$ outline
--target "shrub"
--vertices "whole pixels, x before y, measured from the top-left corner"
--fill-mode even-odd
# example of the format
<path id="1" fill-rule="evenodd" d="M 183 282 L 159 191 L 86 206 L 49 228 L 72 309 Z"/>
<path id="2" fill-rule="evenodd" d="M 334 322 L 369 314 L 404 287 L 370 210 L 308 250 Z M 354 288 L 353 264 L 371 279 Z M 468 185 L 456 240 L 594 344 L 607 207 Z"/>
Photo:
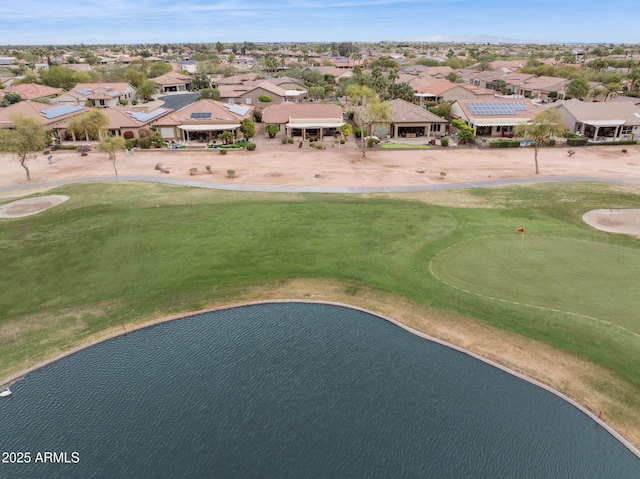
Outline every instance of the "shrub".
<path id="1" fill-rule="evenodd" d="M 449 138 L 447 137 L 442 137 L 440 140 L 440 142 L 441 146 L 446 147 L 450 146 L 449 145 Z"/>
<path id="2" fill-rule="evenodd" d="M 283 144 L 287 144 L 289 141 L 289 137 L 285 136 L 281 137 L 281 143 Z"/>
<path id="3" fill-rule="evenodd" d="M 263 102 L 272 102 L 271 97 L 265 94 L 263 94 L 258 96 L 258 101 Z"/>
<path id="4" fill-rule="evenodd" d="M 266 133 L 268 134 L 269 138 L 274 138 L 277 133 L 278 133 L 279 129 L 278 125 L 272 124 L 266 124 L 264 128 Z"/>
<path id="5" fill-rule="evenodd" d="M 489 142 L 489 147 L 492 148 L 514 148 L 522 146 L 520 140 L 504 140 L 500 139 L 502 140 L 494 140 Z"/>
<path id="6" fill-rule="evenodd" d="M 373 137 L 369 137 L 367 140 L 367 146 L 370 148 L 374 146 L 375 145 L 380 143 L 380 140 L 377 138 Z"/>
<path id="7" fill-rule="evenodd" d="M 150 149 L 152 143 L 151 138 L 143 138 L 138 141 L 138 146 L 143 149 Z"/>
<path id="8" fill-rule="evenodd" d="M 355 127 L 354 130 L 354 134 L 356 138 L 361 138 L 362 134 L 362 129 L 359 127 Z"/>
<path id="9" fill-rule="evenodd" d="M 134 138 L 134 133 L 131 131 L 125 131 L 123 134 L 124 139 L 127 140 L 133 138 Z"/>
<path id="10" fill-rule="evenodd" d="M 572 157 L 575 153 L 575 151 L 570 149 L 569 151 L 568 149 L 568 153 L 569 157 Z"/>
<path id="11" fill-rule="evenodd" d="M 566 142 L 568 146 L 583 146 L 587 144 L 588 140 L 585 138 L 567 138 Z"/>
<path id="12" fill-rule="evenodd" d="M 210 165 L 206 165 L 205 167 L 208 173 L 211 174 L 212 174 L 211 166 Z"/>
<path id="13" fill-rule="evenodd" d="M 246 146 L 246 150 L 250 151 L 254 151 L 255 150 L 257 145 L 255 143 L 251 142 L 248 142 Z"/>
<path id="14" fill-rule="evenodd" d="M 87 156 L 88 153 L 91 149 L 90 145 L 79 145 L 75 150 L 81 153 L 81 156 Z"/>
<path id="15" fill-rule="evenodd" d="M 125 148 L 127 149 L 131 149 L 137 146 L 138 146 L 138 141 L 136 138 L 133 138 L 125 140 Z"/>
<path id="16" fill-rule="evenodd" d="M 226 149 L 221 149 L 219 150 L 221 155 L 226 155 L 227 153 Z"/>
<path id="17" fill-rule="evenodd" d="M 236 174 L 235 170 L 231 169 L 228 169 L 227 172 L 227 177 L 230 178 L 234 178 Z"/>
<path id="18" fill-rule="evenodd" d="M 136 99 L 134 99 L 131 101 L 132 105 L 136 105 L 138 104 L 138 100 Z"/>
<path id="19" fill-rule="evenodd" d="M 128 100 L 126 99 L 120 99 L 119 101 L 120 105 L 126 106 L 128 104 Z"/>
<path id="20" fill-rule="evenodd" d="M 293 137 L 289 137 L 287 140 L 288 145 L 289 144 L 293 144 L 294 142 L 294 141 Z"/>
<path id="21" fill-rule="evenodd" d="M 302 140 L 299 140 L 299 142 L 298 147 L 301 148 L 302 148 L 302 143 L 303 145 Z"/>
<path id="22" fill-rule="evenodd" d="M 253 118 L 256 123 L 261 123 L 262 121 L 263 114 L 262 110 L 256 109 L 253 112 Z"/>
<path id="23" fill-rule="evenodd" d="M 577 136 L 577 134 L 575 132 L 571 131 L 567 131 L 566 133 L 566 137 L 569 138 L 576 138 Z"/>

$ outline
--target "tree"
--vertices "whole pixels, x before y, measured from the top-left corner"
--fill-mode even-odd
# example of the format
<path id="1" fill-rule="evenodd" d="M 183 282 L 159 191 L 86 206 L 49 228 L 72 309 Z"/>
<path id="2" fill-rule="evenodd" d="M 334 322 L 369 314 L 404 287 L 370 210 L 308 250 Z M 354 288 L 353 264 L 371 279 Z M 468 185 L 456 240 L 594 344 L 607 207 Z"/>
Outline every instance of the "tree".
<path id="1" fill-rule="evenodd" d="M 579 99 L 585 98 L 589 94 L 590 88 L 589 84 L 586 79 L 582 78 L 575 78 L 569 82 L 567 86 L 567 94 Z"/>
<path id="2" fill-rule="evenodd" d="M 235 138 L 235 136 L 233 132 L 227 130 L 218 134 L 217 138 L 221 140 L 222 141 L 224 145 L 231 143 L 232 143 Z"/>
<path id="3" fill-rule="evenodd" d="M 9 117 L 14 127 L 10 129 L 0 129 L 0 151 L 12 154 L 17 158 L 21 165 L 26 170 L 27 181 L 31 181 L 30 171 L 27 165 L 26 161 L 36 158 L 38 152 L 42 151 L 46 147 L 50 140 L 46 131 L 42 125 L 34 118 L 19 114 Z"/>
<path id="4" fill-rule="evenodd" d="M 168 63 L 164 62 L 156 62 L 150 67 L 149 74 L 149 78 L 154 78 L 163 75 L 172 71 L 171 67 Z"/>
<path id="5" fill-rule="evenodd" d="M 219 101 L 221 98 L 221 94 L 218 88 L 205 88 L 200 91 L 200 99 L 209 99 Z"/>
<path id="6" fill-rule="evenodd" d="M 150 80 L 144 80 L 138 87 L 136 92 L 137 96 L 142 98 L 144 101 L 148 101 L 153 95 L 156 91 L 156 87 L 154 83 Z"/>
<path id="7" fill-rule="evenodd" d="M 74 75 L 75 71 L 67 67 L 57 66 L 55 65 L 41 71 L 40 74 L 41 80 L 44 85 L 56 88 L 62 88 L 67 90 L 71 90 L 75 86 L 77 82 Z"/>
<path id="8" fill-rule="evenodd" d="M 67 130 L 74 135 L 76 139 L 83 139 L 87 141 L 100 139 L 104 130 L 106 129 L 109 123 L 109 117 L 100 109 L 94 108 L 69 120 L 67 126 Z"/>
<path id="9" fill-rule="evenodd" d="M 141 72 L 134 68 L 130 67 L 126 69 L 122 79 L 126 81 L 136 88 L 140 86 L 145 80 L 145 75 Z"/>
<path id="10" fill-rule="evenodd" d="M 314 100 L 319 100 L 324 98 L 326 94 L 326 92 L 325 87 L 321 86 L 313 86 L 308 89 L 308 97 Z"/>
<path id="11" fill-rule="evenodd" d="M 278 59 L 273 55 L 268 55 L 265 59 L 264 61 L 265 69 L 270 72 L 274 72 L 278 70 L 279 64 Z"/>
<path id="12" fill-rule="evenodd" d="M 255 134 L 256 129 L 255 124 L 252 119 L 246 118 L 241 123 L 240 130 L 243 134 L 245 139 L 249 139 L 256 135 Z"/>
<path id="13" fill-rule="evenodd" d="M 211 87 L 211 81 L 209 77 L 206 73 L 196 73 L 194 76 L 193 84 L 194 89 L 199 90 Z"/>
<path id="14" fill-rule="evenodd" d="M 266 124 L 264 128 L 266 133 L 268 134 L 269 138 L 274 138 L 277 133 L 278 133 L 280 129 L 279 129 L 278 125 L 274 124 Z"/>
<path id="15" fill-rule="evenodd" d="M 389 103 L 378 98 L 375 92 L 368 87 L 352 84 L 346 89 L 346 94 L 349 99 L 350 104 L 357 107 L 357 113 L 363 132 L 362 137 L 362 159 L 366 159 L 366 139 L 367 133 L 371 126 L 378 123 L 385 123 L 390 121 L 392 116 L 392 111 Z"/>
<path id="16" fill-rule="evenodd" d="M 555 136 L 559 136 L 564 134 L 566 128 L 560 112 L 555 109 L 549 108 L 538 113 L 533 119 L 531 123 L 517 125 L 514 130 L 515 135 L 525 137 L 532 140 L 534 148 L 535 170 L 535 174 L 539 174 L 538 155 L 538 148 L 554 139 Z"/>
<path id="17" fill-rule="evenodd" d="M 405 82 L 401 82 L 392 86 L 392 98 L 399 98 L 409 102 L 413 102 L 415 96 L 415 92 L 409 83 Z"/>
<path id="18" fill-rule="evenodd" d="M 340 131 L 342 135 L 345 139 L 349 137 L 352 133 L 353 129 L 351 125 L 352 124 L 346 123 L 340 127 Z"/>
<path id="19" fill-rule="evenodd" d="M 107 153 L 110 161 L 112 162 L 116 178 L 117 180 L 118 174 L 116 164 L 117 152 L 124 150 L 125 146 L 125 141 L 123 137 L 109 136 L 102 140 L 98 145 L 98 149 L 103 152 Z"/>

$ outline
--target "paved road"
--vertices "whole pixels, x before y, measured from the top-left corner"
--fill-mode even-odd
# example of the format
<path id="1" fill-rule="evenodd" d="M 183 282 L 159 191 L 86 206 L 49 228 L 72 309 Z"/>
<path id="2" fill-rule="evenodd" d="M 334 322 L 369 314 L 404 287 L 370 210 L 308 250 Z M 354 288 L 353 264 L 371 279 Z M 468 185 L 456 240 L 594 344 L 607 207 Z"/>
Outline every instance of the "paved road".
<path id="1" fill-rule="evenodd" d="M 175 111 L 195 101 L 195 100 L 201 93 L 179 93 L 181 94 L 176 94 L 161 96 L 156 99 L 163 102 L 162 107 L 171 109 Z"/>
<path id="2" fill-rule="evenodd" d="M 378 187 L 329 187 L 295 186 L 249 185 L 203 182 L 192 180 L 173 179 L 154 176 L 131 176 L 118 176 L 119 181 L 134 181 L 163 183 L 210 189 L 263 192 L 304 193 L 375 193 L 414 192 L 450 190 L 511 185 L 520 184 L 574 182 L 595 182 L 640 185 L 640 180 L 573 176 L 522 178 L 513 178 L 459 183 Z M 33 183 L 4 187 L 0 187 L 0 192 L 6 192 L 24 190 L 36 188 L 45 188 L 69 184 L 93 182 L 114 181 L 114 176 L 95 177 L 57 180 L 49 182 Z"/>

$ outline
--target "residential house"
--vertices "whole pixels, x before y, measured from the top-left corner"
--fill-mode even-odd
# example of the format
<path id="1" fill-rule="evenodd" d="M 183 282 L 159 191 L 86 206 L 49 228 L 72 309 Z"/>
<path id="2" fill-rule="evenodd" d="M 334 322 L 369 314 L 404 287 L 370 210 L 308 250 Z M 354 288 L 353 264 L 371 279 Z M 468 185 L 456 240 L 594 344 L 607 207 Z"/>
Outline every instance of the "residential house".
<path id="1" fill-rule="evenodd" d="M 117 82 L 115 83 L 79 83 L 71 90 L 66 92 L 51 100 L 52 103 L 60 105 L 85 105 L 90 104 L 97 107 L 107 107 L 119 105 L 121 101 L 129 101 L 135 98 L 136 94 L 136 90 L 131 84 L 123 82 Z"/>
<path id="2" fill-rule="evenodd" d="M 546 101 L 557 99 L 563 99 L 566 91 L 566 88 L 570 80 L 565 78 L 544 76 L 534 76 L 512 85 L 509 80 L 513 78 L 509 74 L 507 82 L 514 94 L 523 96 L 529 98 L 534 98 L 539 100 Z"/>
<path id="3" fill-rule="evenodd" d="M 59 139 L 67 139 L 66 129 L 68 120 L 89 110 L 86 106 L 72 105 L 60 105 L 54 106 L 45 103 L 29 101 L 28 100 L 16 103 L 4 108 L 0 109 L 0 128 L 13 128 L 13 122 L 12 117 L 16 114 L 36 119 L 45 129 L 53 131 L 52 136 Z"/>
<path id="4" fill-rule="evenodd" d="M 502 72 L 485 70 L 486 71 L 479 71 L 471 69 L 462 69 L 455 71 L 459 79 L 466 83 L 474 86 L 493 90 L 492 85 L 494 81 L 500 80 L 504 81 L 506 87 L 506 78 L 508 74 Z"/>
<path id="5" fill-rule="evenodd" d="M 304 99 L 307 93 L 306 89 L 304 90 L 286 90 L 267 81 L 263 80 L 255 84 L 231 85 L 221 85 L 218 87 L 221 97 L 221 101 L 228 103 L 238 103 L 250 105 L 254 105 L 258 103 L 261 96 L 268 96 L 271 101 L 267 103 L 281 103 L 287 101 L 298 102 Z"/>
<path id="6" fill-rule="evenodd" d="M 192 77 L 176 72 L 170 72 L 163 75 L 150 79 L 155 84 L 158 91 L 162 93 L 177 92 L 184 92 L 191 91 Z"/>
<path id="7" fill-rule="evenodd" d="M 133 110 L 125 106 L 115 106 L 103 110 L 109 120 L 107 128 L 108 132 L 111 136 L 130 136 L 125 132 L 131 132 L 132 138 L 140 138 L 139 131 L 143 128 L 150 128 L 156 124 L 161 118 L 171 113 L 172 110 L 164 108 L 159 108 L 149 111 Z"/>
<path id="8" fill-rule="evenodd" d="M 217 88 L 218 88 L 224 85 L 242 85 L 247 82 L 256 80 L 260 75 L 257 73 L 252 73 L 248 72 L 242 74 L 234 75 L 227 77 L 217 77 L 212 79 L 212 85 Z"/>
<path id="9" fill-rule="evenodd" d="M 219 101 L 205 99 L 190 104 L 174 112 L 159 118 L 154 124 L 165 141 L 180 141 L 186 143 L 209 143 L 215 140 L 222 131 L 232 131 L 237 139 L 241 134 L 240 127 L 243 120 L 252 118 L 253 106 L 223 103 Z"/>
<path id="10" fill-rule="evenodd" d="M 513 99 L 496 98 L 492 99 L 458 99 L 451 106 L 451 112 L 452 118 L 461 120 L 473 128 L 476 136 L 512 136 L 514 127 L 531 121 L 539 111 L 530 99 L 523 98 Z"/>
<path id="11" fill-rule="evenodd" d="M 44 85 L 33 83 L 23 83 L 0 90 L 0 97 L 9 92 L 19 94 L 22 100 L 37 100 L 44 101 L 49 100 L 60 94 L 64 90 L 61 88 L 55 88 Z"/>
<path id="12" fill-rule="evenodd" d="M 437 79 L 446 79 L 450 74 L 455 71 L 450 67 L 445 65 L 443 66 L 425 67 L 420 75 L 423 76 L 432 78 Z"/>
<path id="13" fill-rule="evenodd" d="M 314 66 L 310 67 L 306 67 L 303 72 L 307 74 L 317 70 L 320 73 L 326 78 L 333 78 L 333 82 L 337 84 L 341 81 L 345 81 L 349 79 L 353 76 L 353 71 L 350 69 L 346 69 L 338 68 L 334 66 Z"/>
<path id="14" fill-rule="evenodd" d="M 337 105 L 314 103 L 299 103 L 286 102 L 267 106 L 263 111 L 262 124 L 274 124 L 278 126 L 281 132 L 289 136 L 301 136 L 303 140 L 310 136 L 322 138 L 326 135 L 334 135 L 344 123 L 342 108 Z"/>
<path id="15" fill-rule="evenodd" d="M 394 138 L 426 138 L 439 137 L 446 134 L 447 120 L 439 116 L 434 114 L 423 108 L 401 99 L 395 99 L 390 101 L 392 113 L 392 120 L 383 136 L 388 136 Z M 376 130 L 376 136 L 383 132 Z"/>
<path id="16" fill-rule="evenodd" d="M 174 72 L 182 72 L 184 71 L 190 74 L 194 74 L 197 73 L 197 62 L 193 60 L 176 60 L 169 63 L 172 68 Z"/>
<path id="17" fill-rule="evenodd" d="M 567 129 L 594 141 L 608 141 L 624 139 L 633 139 L 640 136 L 640 107 L 633 102 L 584 102 L 577 99 L 572 99 L 553 105 L 561 114 L 565 122 Z"/>
<path id="18" fill-rule="evenodd" d="M 460 99 L 494 98 L 495 91 L 477 87 L 462 83 L 455 83 L 445 80 L 436 80 L 418 77 L 409 82 L 414 91 L 414 95 L 420 104 L 429 103 L 451 102 Z"/>

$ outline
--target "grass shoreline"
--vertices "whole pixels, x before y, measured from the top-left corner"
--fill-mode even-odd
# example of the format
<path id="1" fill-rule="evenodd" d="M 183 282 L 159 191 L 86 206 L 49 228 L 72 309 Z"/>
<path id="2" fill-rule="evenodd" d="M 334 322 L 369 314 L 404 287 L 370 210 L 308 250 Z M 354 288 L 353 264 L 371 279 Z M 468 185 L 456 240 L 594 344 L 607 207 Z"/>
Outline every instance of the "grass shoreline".
<path id="1" fill-rule="evenodd" d="M 116 327 L 103 331 L 96 337 L 89 338 L 67 350 L 39 362 L 12 375 L 0 377 L 0 389 L 11 386 L 23 379 L 29 374 L 83 350 L 122 335 L 145 329 L 160 324 L 172 321 L 176 321 L 195 315 L 252 305 L 289 302 L 333 305 L 362 311 L 389 322 L 423 339 L 437 343 L 463 353 L 541 388 L 555 395 L 578 409 L 595 422 L 605 429 L 631 452 L 640 458 L 640 448 L 624 435 L 625 427 L 620 427 L 614 422 L 608 423 L 596 413 L 580 401 L 580 398 L 572 397 L 555 385 L 544 382 L 543 377 L 530 371 L 526 373 L 518 366 L 498 357 L 492 358 L 477 352 L 472 348 L 465 346 L 459 341 L 444 338 L 437 334 L 417 328 L 409 323 L 359 305 L 343 302 L 346 298 L 340 300 L 299 298 L 264 298 L 259 300 L 235 301 L 214 307 L 210 307 L 195 311 L 188 311 L 129 324 L 121 329 Z M 492 334 L 499 334 L 503 331 L 495 330 Z M 396 298 L 399 302 L 404 298 Z"/>
<path id="2" fill-rule="evenodd" d="M 481 189 L 455 193 L 412 195 L 410 200 L 395 197 L 298 195 L 214 192 L 163 185 L 121 185 L 99 184 L 66 186 L 55 189 L 72 197 L 67 203 L 35 217 L 0 222 L 0 241 L 7 253 L 5 273 L 0 272 L 0 286 L 7 294 L 0 301 L 0 355 L 3 359 L 2 377 L 18 377 L 47 363 L 80 349 L 120 334 L 161 322 L 234 305 L 287 299 L 330 302 L 364 309 L 374 315 L 397 322 L 473 353 L 547 385 L 578 402 L 593 415 L 603 410 L 605 421 L 637 447 L 640 443 L 640 410 L 637 406 L 640 387 L 593 358 L 608 354 L 609 344 L 600 345 L 600 331 L 587 325 L 575 338 L 564 338 L 562 317 L 555 314 L 532 312 L 521 307 L 491 303 L 446 286 L 427 272 L 431 258 L 454 243 L 524 225 L 550 236 L 569 237 L 638 249 L 637 240 L 594 232 L 580 222 L 581 211 L 597 205 L 625 206 L 637 202 L 637 193 L 617 192 L 617 187 L 545 186 Z M 623 336 L 611 337 L 617 354 L 633 359 L 634 345 L 623 345 Z M 472 207 L 433 206 L 442 197 L 455 204 L 471 203 Z M 619 371 L 634 373 L 635 362 Z"/>

